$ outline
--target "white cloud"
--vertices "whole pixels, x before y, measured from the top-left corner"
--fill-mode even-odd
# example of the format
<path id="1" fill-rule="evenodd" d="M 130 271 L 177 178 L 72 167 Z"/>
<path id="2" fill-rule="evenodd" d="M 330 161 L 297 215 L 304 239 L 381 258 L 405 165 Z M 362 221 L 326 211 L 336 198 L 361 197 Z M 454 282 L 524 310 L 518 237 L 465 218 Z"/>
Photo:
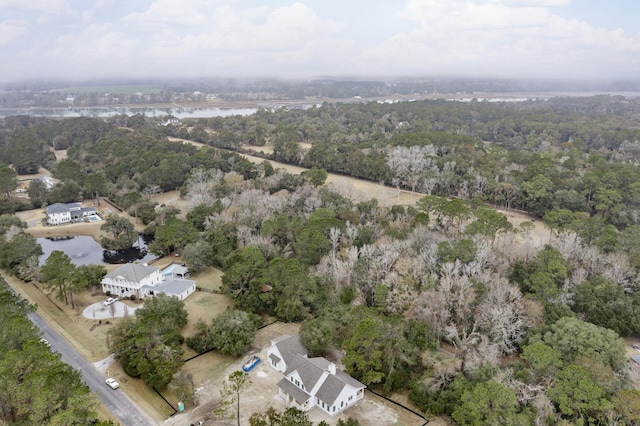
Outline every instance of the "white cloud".
<path id="1" fill-rule="evenodd" d="M 232 72 L 257 75 L 261 72 L 277 73 L 277 66 L 303 66 L 307 69 L 318 66 L 330 56 L 341 57 L 340 51 L 349 44 L 339 38 L 340 32 L 343 27 L 337 22 L 320 18 L 314 10 L 299 1 L 289 5 L 275 8 L 260 7 L 245 9 L 241 9 L 226 5 L 211 9 L 205 17 L 206 22 L 188 31 L 176 26 L 159 25 L 144 35 L 149 47 L 143 55 L 151 61 L 177 61 L 188 64 L 192 67 L 198 67 L 203 73 L 207 70 Z M 130 14 L 126 22 L 133 21 Z"/>
<path id="2" fill-rule="evenodd" d="M 554 13 L 554 7 L 567 5 L 569 0 L 389 0 L 384 15 L 374 12 L 367 14 L 368 9 L 344 11 L 339 0 L 233 0 L 138 0 L 134 2 L 110 0 L 0 0 L 0 52 L 4 78 L 21 78 L 27 74 L 49 73 L 67 76 L 69 72 L 121 76 L 167 75 L 212 76 L 244 75 L 393 74 L 457 74 L 497 76 L 582 76 L 637 75 L 640 71 L 640 35 L 597 27 L 581 20 L 563 18 Z M 320 1 L 323 7 L 310 7 Z"/>
<path id="3" fill-rule="evenodd" d="M 179 1 L 171 0 L 154 0 L 145 12 L 133 12 L 123 18 L 122 21 L 131 25 L 144 27 L 151 26 L 179 25 L 186 26 L 202 26 L 206 21 L 206 10 L 216 3 L 212 1 L 200 0 L 183 0 Z"/>
<path id="4" fill-rule="evenodd" d="M 560 76 L 577 75 L 589 77 L 604 73 L 629 75 L 640 70 L 621 69 L 621 64 L 629 64 L 629 55 L 637 56 L 640 52 L 640 41 L 638 37 L 621 31 L 598 28 L 577 20 L 569 20 L 553 14 L 546 6 L 563 3 L 559 1 L 512 0 L 508 1 L 465 1 L 409 0 L 397 16 L 415 24 L 404 31 L 390 37 L 379 45 L 370 47 L 363 52 L 363 60 L 373 63 L 388 58 L 393 64 L 395 69 L 426 73 L 430 71 L 509 76 Z"/>
<path id="5" fill-rule="evenodd" d="M 27 33 L 27 28 L 25 22 L 20 20 L 7 20 L 0 22 L 0 46 L 10 45 L 12 43 L 23 35 Z"/>

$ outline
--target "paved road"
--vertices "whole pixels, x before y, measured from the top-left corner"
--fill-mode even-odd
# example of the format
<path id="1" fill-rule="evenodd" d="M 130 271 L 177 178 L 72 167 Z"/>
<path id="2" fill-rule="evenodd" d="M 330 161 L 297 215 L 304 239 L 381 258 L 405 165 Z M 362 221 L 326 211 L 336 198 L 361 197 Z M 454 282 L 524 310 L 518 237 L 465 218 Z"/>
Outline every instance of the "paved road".
<path id="1" fill-rule="evenodd" d="M 61 360 L 82 373 L 83 380 L 97 396 L 102 402 L 124 426 L 154 426 L 156 423 L 150 419 L 147 415 L 138 409 L 130 400 L 125 393 L 120 390 L 114 390 L 108 387 L 105 383 L 105 376 L 101 373 L 90 363 L 81 356 L 70 344 L 46 323 L 35 311 L 29 314 L 30 320 L 39 328 L 43 331 L 43 336 L 50 344 L 52 350 L 61 354 Z"/>

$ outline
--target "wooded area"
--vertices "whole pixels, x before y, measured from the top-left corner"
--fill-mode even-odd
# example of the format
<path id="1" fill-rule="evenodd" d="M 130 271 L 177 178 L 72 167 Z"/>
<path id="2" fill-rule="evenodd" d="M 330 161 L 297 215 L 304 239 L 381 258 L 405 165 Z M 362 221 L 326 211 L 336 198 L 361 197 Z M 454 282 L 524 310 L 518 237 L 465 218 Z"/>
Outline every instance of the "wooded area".
<path id="1" fill-rule="evenodd" d="M 223 291 L 234 299 L 234 311 L 210 324 L 200 324 L 196 336 L 181 336 L 182 319 L 152 329 L 144 314 L 113 329 L 113 343 L 130 374 L 142 376 L 158 387 L 168 386 L 179 367 L 183 341 L 198 352 L 215 348 L 226 354 L 242 354 L 256 328 L 256 314 L 302 324 L 301 339 L 313 355 L 346 354 L 340 361 L 351 375 L 374 390 L 407 393 L 413 403 L 429 415 L 444 415 L 459 424 L 633 424 L 640 421 L 640 393 L 633 382 L 623 337 L 639 333 L 640 203 L 640 100 L 601 96 L 511 103 L 425 101 L 390 104 L 325 104 L 307 109 L 261 110 L 254 115 L 192 120 L 186 124 L 161 126 L 156 118 L 118 116 L 104 121 L 85 118 L 56 120 L 22 117 L 5 118 L 0 131 L 0 178 L 3 239 L 0 245 L 0 266 L 25 279 L 47 281 L 65 297 L 65 285 L 32 262 L 39 249 L 11 213 L 56 202 L 108 196 L 156 236 L 150 249 L 163 254 L 178 251 L 191 270 L 216 265 L 224 270 Z M 383 206 L 376 200 L 354 202 L 339 188 L 323 184 L 328 170 L 424 194 L 414 206 Z M 504 215 L 486 205 L 524 209 L 551 227 L 548 246 L 530 244 L 531 221 L 514 228 Z M 275 169 L 268 161 L 254 164 L 238 154 L 250 146 L 273 145 L 273 153 L 264 158 L 311 168 L 302 176 Z M 29 199 L 15 197 L 19 174 L 48 167 L 61 183 L 48 191 L 32 180 L 27 191 Z M 172 207 L 153 205 L 150 194 L 179 189 L 189 208 L 183 220 Z M 111 244 L 123 242 L 114 219 L 104 230 Z M 167 136 L 188 138 L 210 146 L 201 147 L 168 141 Z M 53 150 L 67 149 L 67 159 L 56 162 Z M 221 333 L 233 323 L 237 333 Z M 139 352 L 158 355 L 143 361 Z"/>

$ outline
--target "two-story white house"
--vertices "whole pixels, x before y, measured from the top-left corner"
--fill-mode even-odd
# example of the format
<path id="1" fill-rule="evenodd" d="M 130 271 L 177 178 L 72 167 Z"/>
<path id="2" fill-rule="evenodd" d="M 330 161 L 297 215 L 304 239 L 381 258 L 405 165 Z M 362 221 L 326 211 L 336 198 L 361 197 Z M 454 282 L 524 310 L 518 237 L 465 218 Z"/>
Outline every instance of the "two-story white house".
<path id="1" fill-rule="evenodd" d="M 129 297 L 133 295 L 138 298 L 142 298 L 163 293 L 177 298 L 183 300 L 190 295 L 196 290 L 196 282 L 192 280 L 183 279 L 173 275 L 164 275 L 159 268 L 142 264 L 129 263 L 111 272 L 104 276 L 101 282 L 103 292 L 118 297 Z"/>
<path id="2" fill-rule="evenodd" d="M 306 412 L 316 407 L 331 416 L 341 412 L 364 398 L 364 390 L 366 386 L 342 371 L 337 369 L 335 364 L 322 357 L 308 358 L 308 352 L 300 340 L 299 335 L 293 336 L 282 336 L 271 341 L 271 345 L 267 351 L 268 364 L 274 369 L 284 374 L 284 378 L 278 383 L 279 394 L 288 404 Z"/>
<path id="3" fill-rule="evenodd" d="M 80 203 L 69 203 L 65 204 L 61 203 L 56 203 L 46 207 L 47 223 L 50 225 L 57 225 L 79 220 L 87 216 L 95 215 L 96 211 L 93 207 L 87 207 L 83 208 Z"/>

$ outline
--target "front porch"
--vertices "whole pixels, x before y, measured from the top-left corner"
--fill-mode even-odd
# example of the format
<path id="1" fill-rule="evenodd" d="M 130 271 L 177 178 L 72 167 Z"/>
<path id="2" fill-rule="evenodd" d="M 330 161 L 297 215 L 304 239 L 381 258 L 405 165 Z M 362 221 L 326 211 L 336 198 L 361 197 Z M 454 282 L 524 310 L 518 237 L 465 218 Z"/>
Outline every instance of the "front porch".
<path id="1" fill-rule="evenodd" d="M 279 392 L 279 396 L 284 399 L 289 407 L 294 407 L 304 412 L 309 411 L 313 406 L 310 401 L 311 401 L 311 396 L 287 380 L 283 379 L 278 385 Z"/>

